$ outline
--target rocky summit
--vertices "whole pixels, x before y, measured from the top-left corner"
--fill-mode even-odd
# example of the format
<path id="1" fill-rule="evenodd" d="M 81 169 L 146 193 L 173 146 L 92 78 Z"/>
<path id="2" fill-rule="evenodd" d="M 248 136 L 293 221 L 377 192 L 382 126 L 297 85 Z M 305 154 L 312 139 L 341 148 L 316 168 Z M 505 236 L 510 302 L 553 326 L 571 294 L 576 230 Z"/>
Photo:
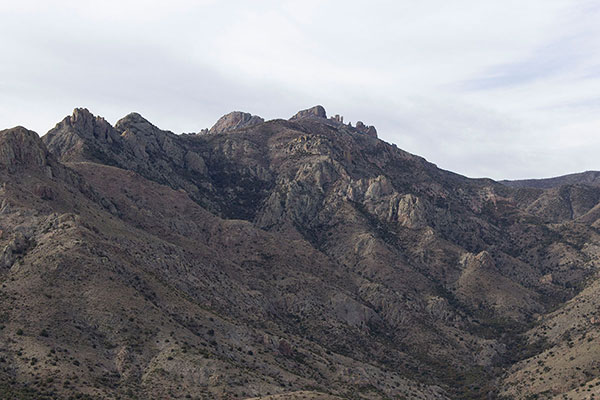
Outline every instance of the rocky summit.
<path id="1" fill-rule="evenodd" d="M 236 111 L 234 111 L 220 118 L 208 132 L 211 133 L 221 133 L 235 130 L 240 128 L 252 126 L 264 122 L 263 118 L 247 113 Z"/>
<path id="2" fill-rule="evenodd" d="M 0 398 L 15 399 L 381 399 L 589 399 L 600 394 L 600 281 L 597 276 L 600 251 L 600 186 L 593 172 L 541 181 L 496 182 L 489 179 L 471 179 L 449 172 L 377 138 L 377 129 L 360 121 L 354 126 L 316 106 L 287 119 L 267 121 L 247 113 L 233 112 L 202 133 L 178 135 L 159 128 L 135 112 L 112 124 L 84 109 L 76 109 L 42 137 L 22 127 L 0 131 Z"/>

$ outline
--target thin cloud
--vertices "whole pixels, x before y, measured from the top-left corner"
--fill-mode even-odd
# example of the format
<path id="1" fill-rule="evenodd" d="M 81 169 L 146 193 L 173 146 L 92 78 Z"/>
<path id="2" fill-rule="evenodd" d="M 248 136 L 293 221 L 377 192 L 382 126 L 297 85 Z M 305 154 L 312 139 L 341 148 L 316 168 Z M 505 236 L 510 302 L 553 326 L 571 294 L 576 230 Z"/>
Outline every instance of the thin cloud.
<path id="1" fill-rule="evenodd" d="M 530 84 L 535 81 L 541 81 L 577 69 L 580 65 L 585 65 L 588 55 L 581 45 L 586 39 L 580 35 L 575 35 L 562 38 L 543 45 L 538 48 L 525 59 L 517 62 L 495 65 L 489 67 L 477 77 L 462 82 L 461 88 L 468 90 L 491 90 L 499 88 Z"/>

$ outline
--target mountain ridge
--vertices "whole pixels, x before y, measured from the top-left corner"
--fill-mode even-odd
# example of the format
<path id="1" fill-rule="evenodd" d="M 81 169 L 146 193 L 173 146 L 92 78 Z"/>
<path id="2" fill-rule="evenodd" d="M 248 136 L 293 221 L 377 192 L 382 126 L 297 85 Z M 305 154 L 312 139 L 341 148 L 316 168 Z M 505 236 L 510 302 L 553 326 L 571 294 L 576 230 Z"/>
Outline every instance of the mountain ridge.
<path id="1" fill-rule="evenodd" d="M 548 346 L 564 346 L 561 338 L 548 340 L 528 329 L 551 322 L 557 307 L 567 307 L 594 286 L 600 239 L 596 227 L 599 192 L 593 185 L 552 189 L 514 188 L 486 179 L 469 179 L 445 170 L 376 138 L 364 125 L 353 127 L 317 108 L 304 110 L 291 119 L 227 125 L 232 129 L 180 136 L 160 129 L 134 112 L 113 125 L 83 109 L 77 109 L 43 137 L 32 139 L 63 175 L 31 174 L 29 162 L 24 170 L 0 170 L 7 185 L 2 192 L 1 246 L 5 246 L 0 299 L 3 327 L 0 338 L 10 362 L 0 376 L 10 387 L 69 395 L 113 397 L 134 394 L 172 398 L 214 398 L 249 397 L 320 392 L 343 398 L 484 398 L 511 393 L 513 383 Z M 545 386 L 524 384 L 519 378 L 521 392 L 533 395 L 543 392 Z M 575 390 L 580 381 L 572 379 L 564 389 Z M 36 184 L 48 187 L 34 196 Z M 74 345 L 65 339 L 75 333 Z M 28 293 L 17 303 L 17 293 Z"/>
<path id="2" fill-rule="evenodd" d="M 555 177 L 534 179 L 510 180 L 500 180 L 499 182 L 511 187 L 518 188 L 527 188 L 550 189 L 565 185 L 583 184 L 595 186 L 600 185 L 600 171 L 584 171 L 586 172 L 568 174 Z"/>

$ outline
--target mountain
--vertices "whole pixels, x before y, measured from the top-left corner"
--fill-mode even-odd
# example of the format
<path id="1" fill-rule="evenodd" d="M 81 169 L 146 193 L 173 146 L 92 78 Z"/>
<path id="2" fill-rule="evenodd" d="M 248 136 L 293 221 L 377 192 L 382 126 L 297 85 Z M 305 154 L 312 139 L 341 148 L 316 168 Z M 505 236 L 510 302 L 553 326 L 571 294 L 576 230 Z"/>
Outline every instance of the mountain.
<path id="1" fill-rule="evenodd" d="M 500 183 L 516 188 L 529 188 L 548 189 L 555 188 L 566 185 L 575 185 L 580 184 L 592 186 L 600 186 L 600 171 L 587 171 L 585 172 L 566 175 L 557 177 L 542 179 L 510 180 L 502 180 Z"/>
<path id="2" fill-rule="evenodd" d="M 264 122 L 264 119 L 260 117 L 246 113 L 238 111 L 234 111 L 220 118 L 208 132 L 209 133 L 222 133 L 256 125 Z"/>
<path id="3" fill-rule="evenodd" d="M 42 137 L 21 127 L 0 131 L 0 249 L 0 393 L 9 398 L 145 398 L 380 399 L 397 398 L 448 399 L 579 395 L 597 380 L 595 333 L 597 288 L 596 263 L 600 254 L 600 188 L 580 182 L 551 188 L 514 187 L 487 179 L 470 179 L 444 170 L 377 138 L 376 129 L 361 122 L 352 127 L 339 116 L 327 117 L 324 107 L 314 106 L 288 119 L 269 120 L 235 111 L 201 133 L 180 135 L 158 128 L 135 112 L 113 125 L 84 109 L 76 109 Z"/>

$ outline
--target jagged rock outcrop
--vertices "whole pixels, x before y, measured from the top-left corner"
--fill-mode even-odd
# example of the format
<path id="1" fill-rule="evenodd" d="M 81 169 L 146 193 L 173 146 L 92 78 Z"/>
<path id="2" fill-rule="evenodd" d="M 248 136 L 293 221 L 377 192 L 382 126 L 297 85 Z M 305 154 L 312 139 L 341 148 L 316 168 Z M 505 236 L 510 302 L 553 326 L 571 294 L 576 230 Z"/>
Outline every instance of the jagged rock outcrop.
<path id="1" fill-rule="evenodd" d="M 0 267 L 10 268 L 16 260 L 17 256 L 22 255 L 28 246 L 28 239 L 20 232 L 15 232 L 12 239 L 8 243 L 4 248 L 0 257 Z"/>
<path id="2" fill-rule="evenodd" d="M 203 158 L 197 153 L 192 151 L 188 151 L 185 155 L 184 160 L 186 169 L 192 173 L 205 174 L 207 173 L 207 169 L 206 164 Z"/>
<path id="3" fill-rule="evenodd" d="M 318 118 L 323 119 L 327 118 L 326 112 L 323 106 L 319 105 L 303 110 L 298 112 L 289 119 L 291 120 L 295 120 L 309 118 Z"/>
<path id="4" fill-rule="evenodd" d="M 375 127 L 373 126 L 367 126 L 361 121 L 357 121 L 356 126 L 355 125 L 356 130 L 367 135 L 371 137 L 377 138 L 377 131 Z"/>
<path id="5" fill-rule="evenodd" d="M 103 118 L 92 114 L 85 108 L 75 108 L 71 116 L 66 117 L 60 122 L 43 137 L 43 141 L 48 149 L 59 158 L 70 161 L 79 161 L 87 159 L 93 159 L 101 161 L 105 161 L 113 155 L 108 153 L 120 153 L 121 139 L 118 132 Z"/>
<path id="6" fill-rule="evenodd" d="M 234 111 L 221 117 L 210 129 L 208 133 L 214 134 L 227 132 L 248 127 L 262 123 L 264 119 L 258 116 L 243 112 L 238 111 Z"/>
<path id="7" fill-rule="evenodd" d="M 178 167 L 183 167 L 185 151 L 180 145 L 176 144 L 176 135 L 171 132 L 162 130 L 152 124 L 138 113 L 130 113 L 115 124 L 115 129 L 120 132 L 128 150 L 132 152 L 139 162 L 143 162 L 149 159 L 155 160 L 157 156 L 162 158 L 164 156 Z"/>
<path id="8" fill-rule="evenodd" d="M 67 117 L 42 138 L 54 154 L 64 162 L 93 161 L 139 172 L 152 179 L 169 184 L 176 188 L 185 187 L 194 197 L 200 190 L 197 185 L 204 183 L 207 170 L 205 161 L 195 147 L 182 142 L 187 138 L 191 138 L 196 135 L 176 135 L 172 132 L 159 129 L 138 113 L 131 113 L 116 122 L 114 129 L 104 118 L 95 116 L 85 109 L 75 109 L 72 116 Z M 194 177 L 191 181 L 180 177 L 186 171 Z"/>
<path id="9" fill-rule="evenodd" d="M 14 128 L 0 131 L 0 166 L 10 172 L 12 172 L 19 168 L 29 167 L 30 168 L 44 169 L 51 175 L 51 168 L 47 150 L 36 133 L 20 126 Z"/>

